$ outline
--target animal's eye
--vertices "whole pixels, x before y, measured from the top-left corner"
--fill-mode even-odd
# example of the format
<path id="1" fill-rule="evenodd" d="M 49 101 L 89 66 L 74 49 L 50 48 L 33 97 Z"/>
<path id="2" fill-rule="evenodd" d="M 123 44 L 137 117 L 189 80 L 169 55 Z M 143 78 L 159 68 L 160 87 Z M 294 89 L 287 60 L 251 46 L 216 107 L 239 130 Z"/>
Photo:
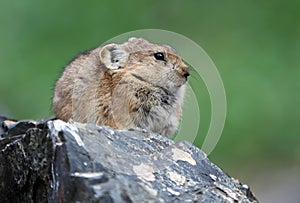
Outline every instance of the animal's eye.
<path id="1" fill-rule="evenodd" d="M 163 53 L 161 52 L 156 52 L 158 53 L 154 53 L 154 55 L 155 59 L 165 61 L 165 58 Z"/>

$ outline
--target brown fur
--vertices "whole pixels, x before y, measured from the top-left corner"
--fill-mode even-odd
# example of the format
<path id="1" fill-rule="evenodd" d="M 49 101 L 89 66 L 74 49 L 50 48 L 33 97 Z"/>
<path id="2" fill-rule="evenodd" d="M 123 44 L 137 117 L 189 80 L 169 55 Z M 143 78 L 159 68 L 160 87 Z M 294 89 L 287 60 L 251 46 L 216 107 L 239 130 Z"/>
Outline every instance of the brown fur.
<path id="1" fill-rule="evenodd" d="M 138 127 L 145 128 L 154 132 L 163 134 L 169 137 L 173 134 L 177 127 L 180 119 L 186 80 L 189 74 L 189 70 L 175 50 L 166 45 L 159 45 L 153 44 L 141 38 L 132 38 L 122 44 L 109 44 L 95 49 L 80 55 L 71 62 L 66 68 L 56 84 L 53 100 L 53 109 L 57 117 L 65 121 L 72 119 L 78 122 L 84 122 L 95 123 L 99 125 L 107 125 L 119 129 Z M 164 60 L 159 60 L 154 56 L 158 52 L 164 54 Z"/>

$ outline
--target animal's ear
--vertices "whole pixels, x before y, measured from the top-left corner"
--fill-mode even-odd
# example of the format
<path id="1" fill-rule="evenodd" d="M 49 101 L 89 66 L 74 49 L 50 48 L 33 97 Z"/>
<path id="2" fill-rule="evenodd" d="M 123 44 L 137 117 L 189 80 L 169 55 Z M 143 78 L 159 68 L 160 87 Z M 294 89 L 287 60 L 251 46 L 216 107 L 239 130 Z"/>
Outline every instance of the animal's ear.
<path id="1" fill-rule="evenodd" d="M 128 54 L 127 50 L 125 50 L 123 46 L 116 44 L 110 44 L 106 45 L 101 49 L 99 53 L 100 59 L 105 66 L 109 69 L 118 69 L 122 68 L 125 64 L 128 58 Z"/>

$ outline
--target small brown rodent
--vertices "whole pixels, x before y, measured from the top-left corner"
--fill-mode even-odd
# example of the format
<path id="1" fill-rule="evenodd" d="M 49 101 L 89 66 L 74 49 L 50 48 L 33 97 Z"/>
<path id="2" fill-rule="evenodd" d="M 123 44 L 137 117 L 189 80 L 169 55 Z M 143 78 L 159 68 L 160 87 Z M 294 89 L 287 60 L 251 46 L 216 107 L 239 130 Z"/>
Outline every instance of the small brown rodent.
<path id="1" fill-rule="evenodd" d="M 186 82 L 189 75 L 189 70 L 187 66 L 173 48 L 167 45 L 161 45 L 153 44 L 141 38 L 131 38 L 123 44 L 108 44 L 86 52 L 81 54 L 68 64 L 56 84 L 53 99 L 53 109 L 57 118 L 67 121 L 71 119 L 78 122 L 87 123 L 94 123 L 98 125 L 107 125 L 117 129 L 122 129 L 138 127 L 143 128 L 170 137 L 177 129 L 181 115 L 181 107 L 183 103 Z"/>

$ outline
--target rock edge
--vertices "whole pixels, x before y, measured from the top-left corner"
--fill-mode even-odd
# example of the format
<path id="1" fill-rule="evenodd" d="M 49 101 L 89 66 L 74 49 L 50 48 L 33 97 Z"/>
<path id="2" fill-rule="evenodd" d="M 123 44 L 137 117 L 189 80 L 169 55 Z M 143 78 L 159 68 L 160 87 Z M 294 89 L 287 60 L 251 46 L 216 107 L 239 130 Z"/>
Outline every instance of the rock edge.
<path id="1" fill-rule="evenodd" d="M 12 121 L 1 118 L 0 137 L 0 202 L 134 202 L 246 202 L 258 202 L 247 185 L 241 183 L 230 177 L 208 159 L 205 153 L 193 145 L 185 141 L 175 142 L 165 137 L 139 129 L 117 130 L 104 126 L 97 126 L 90 124 L 83 124 L 72 122 L 66 123 L 60 120 L 36 121 Z"/>

